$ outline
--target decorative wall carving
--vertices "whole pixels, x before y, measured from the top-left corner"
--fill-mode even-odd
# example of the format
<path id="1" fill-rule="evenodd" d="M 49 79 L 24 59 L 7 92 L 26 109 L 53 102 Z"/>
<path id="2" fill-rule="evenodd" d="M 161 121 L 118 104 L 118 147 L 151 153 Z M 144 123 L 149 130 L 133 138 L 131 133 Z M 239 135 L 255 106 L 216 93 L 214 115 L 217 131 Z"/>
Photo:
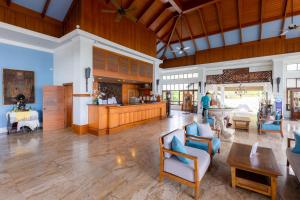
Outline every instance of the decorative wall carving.
<path id="1" fill-rule="evenodd" d="M 104 98 L 110 98 L 114 96 L 119 104 L 122 103 L 122 84 L 114 83 L 110 83 L 100 82 L 98 86 L 99 87 L 99 91 L 105 94 L 106 94 L 106 97 Z"/>
<path id="2" fill-rule="evenodd" d="M 3 90 L 4 104 L 6 105 L 13 104 L 17 104 L 16 97 L 19 93 L 25 95 L 25 103 L 33 103 L 35 102 L 34 81 L 34 72 L 32 71 L 15 70 L 11 69 L 3 69 Z"/>
<path id="3" fill-rule="evenodd" d="M 206 83 L 209 84 L 223 84 L 238 83 L 242 83 L 261 82 L 271 82 L 272 78 L 272 71 L 271 71 L 249 72 L 249 68 L 241 68 L 237 69 L 229 69 L 223 70 L 223 74 L 213 75 L 207 75 L 206 78 Z"/>

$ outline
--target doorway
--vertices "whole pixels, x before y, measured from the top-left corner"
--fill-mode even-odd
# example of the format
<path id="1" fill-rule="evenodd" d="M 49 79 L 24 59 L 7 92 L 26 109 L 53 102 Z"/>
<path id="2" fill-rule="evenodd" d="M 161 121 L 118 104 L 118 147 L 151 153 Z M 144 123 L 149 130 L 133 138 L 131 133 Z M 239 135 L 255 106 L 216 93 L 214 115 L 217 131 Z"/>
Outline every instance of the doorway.
<path id="1" fill-rule="evenodd" d="M 65 99 L 64 97 L 65 105 L 65 127 L 72 127 L 73 119 L 73 84 L 71 83 L 66 83 L 68 84 L 63 84 L 65 93 L 64 91 Z"/>

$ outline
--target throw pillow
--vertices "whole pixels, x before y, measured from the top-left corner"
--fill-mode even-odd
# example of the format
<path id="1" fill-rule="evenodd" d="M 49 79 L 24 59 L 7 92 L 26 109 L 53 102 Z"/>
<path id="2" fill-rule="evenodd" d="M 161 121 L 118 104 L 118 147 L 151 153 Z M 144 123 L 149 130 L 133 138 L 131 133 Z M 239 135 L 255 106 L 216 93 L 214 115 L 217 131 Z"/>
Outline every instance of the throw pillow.
<path id="1" fill-rule="evenodd" d="M 193 122 L 195 123 L 189 124 L 186 128 L 186 132 L 187 134 L 197 136 L 198 134 L 198 128 L 197 123 Z"/>
<path id="2" fill-rule="evenodd" d="M 296 140 L 295 146 L 292 150 L 293 153 L 300 154 L 300 132 L 298 131 L 299 132 L 294 132 L 295 142 Z"/>
<path id="3" fill-rule="evenodd" d="M 185 153 L 186 155 L 187 151 L 184 146 L 179 139 L 175 136 L 174 136 L 172 140 L 171 146 L 172 150 L 177 152 L 184 153 Z M 180 161 L 186 164 L 190 163 L 189 162 L 189 160 L 187 158 L 179 156 L 176 156 Z"/>
<path id="4" fill-rule="evenodd" d="M 212 131 L 210 126 L 207 122 L 206 124 L 198 124 L 198 132 L 199 136 L 204 137 L 210 138 L 214 137 L 213 131 Z"/>

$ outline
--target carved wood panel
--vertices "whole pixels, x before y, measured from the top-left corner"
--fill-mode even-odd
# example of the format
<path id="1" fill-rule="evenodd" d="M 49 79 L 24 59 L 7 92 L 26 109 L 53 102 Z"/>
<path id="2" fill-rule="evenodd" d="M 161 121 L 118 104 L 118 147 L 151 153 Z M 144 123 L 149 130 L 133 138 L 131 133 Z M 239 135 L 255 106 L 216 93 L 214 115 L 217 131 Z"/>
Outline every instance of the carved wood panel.
<path id="1" fill-rule="evenodd" d="M 207 75 L 206 78 L 206 83 L 209 84 L 219 84 L 242 83 L 261 82 L 270 82 L 272 79 L 272 71 L 271 71 L 249 72 L 249 68 L 241 68 L 237 69 L 229 69 L 223 70 L 223 74 L 213 75 Z"/>

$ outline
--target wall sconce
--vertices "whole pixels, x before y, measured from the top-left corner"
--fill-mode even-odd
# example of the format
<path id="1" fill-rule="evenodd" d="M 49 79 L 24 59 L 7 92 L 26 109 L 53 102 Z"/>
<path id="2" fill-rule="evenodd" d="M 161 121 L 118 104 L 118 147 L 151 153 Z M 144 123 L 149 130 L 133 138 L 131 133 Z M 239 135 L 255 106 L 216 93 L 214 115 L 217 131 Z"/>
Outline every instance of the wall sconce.
<path id="1" fill-rule="evenodd" d="M 88 80 L 90 77 L 91 72 L 91 68 L 89 67 L 87 68 L 85 68 L 85 72 L 86 84 L 86 92 L 88 92 Z"/>
<path id="2" fill-rule="evenodd" d="M 279 77 L 276 78 L 277 87 L 277 91 L 279 94 L 279 87 L 281 78 Z"/>
<path id="3" fill-rule="evenodd" d="M 198 82 L 198 86 L 200 94 L 202 93 L 202 90 L 201 85 L 203 84 L 200 82 L 202 81 Z"/>

